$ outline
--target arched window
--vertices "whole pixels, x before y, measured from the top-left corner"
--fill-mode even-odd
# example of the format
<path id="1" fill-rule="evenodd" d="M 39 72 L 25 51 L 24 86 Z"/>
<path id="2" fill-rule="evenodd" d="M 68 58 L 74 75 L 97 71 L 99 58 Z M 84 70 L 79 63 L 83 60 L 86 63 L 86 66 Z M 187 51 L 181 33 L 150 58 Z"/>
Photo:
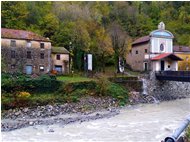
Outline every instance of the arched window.
<path id="1" fill-rule="evenodd" d="M 160 51 L 164 51 L 164 44 L 162 44 L 164 43 L 160 44 Z"/>

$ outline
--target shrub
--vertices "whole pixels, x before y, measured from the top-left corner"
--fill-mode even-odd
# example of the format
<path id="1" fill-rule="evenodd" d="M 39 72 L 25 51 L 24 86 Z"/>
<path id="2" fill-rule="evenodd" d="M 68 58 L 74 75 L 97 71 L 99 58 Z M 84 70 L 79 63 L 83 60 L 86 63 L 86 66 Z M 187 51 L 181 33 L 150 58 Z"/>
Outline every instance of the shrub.
<path id="1" fill-rule="evenodd" d="M 105 77 L 100 77 L 102 78 L 98 79 L 96 88 L 97 92 L 101 95 L 107 95 L 108 85 L 109 87 L 110 83 Z"/>
<path id="2" fill-rule="evenodd" d="M 43 92 L 54 91 L 58 89 L 60 87 L 61 83 L 62 82 L 57 81 L 55 76 L 43 75 L 42 75 L 37 78 L 32 78 L 28 76 L 21 74 L 2 74 L 2 90 L 9 93 L 12 91 L 13 92 L 19 92 L 24 90 L 38 92 Z"/>
<path id="3" fill-rule="evenodd" d="M 25 99 L 29 98 L 31 95 L 29 92 L 19 92 L 17 95 L 18 98 Z"/>
<path id="4" fill-rule="evenodd" d="M 186 131 L 186 134 L 185 135 L 188 141 L 190 141 L 190 127 L 188 127 Z"/>
<path id="5" fill-rule="evenodd" d="M 117 84 L 113 83 L 112 83 L 108 86 L 108 90 L 107 91 L 108 95 L 109 95 L 115 98 L 119 101 L 120 105 L 125 105 L 128 99 L 128 91 L 121 86 Z"/>

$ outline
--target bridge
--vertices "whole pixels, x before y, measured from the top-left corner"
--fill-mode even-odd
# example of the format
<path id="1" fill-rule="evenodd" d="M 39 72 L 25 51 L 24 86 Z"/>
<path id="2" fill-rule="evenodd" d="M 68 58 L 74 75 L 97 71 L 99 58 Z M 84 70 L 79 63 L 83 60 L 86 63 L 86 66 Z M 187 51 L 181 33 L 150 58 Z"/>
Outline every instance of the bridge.
<path id="1" fill-rule="evenodd" d="M 185 82 L 190 82 L 190 71 L 159 71 L 155 73 L 157 79 L 160 80 L 176 81 Z"/>

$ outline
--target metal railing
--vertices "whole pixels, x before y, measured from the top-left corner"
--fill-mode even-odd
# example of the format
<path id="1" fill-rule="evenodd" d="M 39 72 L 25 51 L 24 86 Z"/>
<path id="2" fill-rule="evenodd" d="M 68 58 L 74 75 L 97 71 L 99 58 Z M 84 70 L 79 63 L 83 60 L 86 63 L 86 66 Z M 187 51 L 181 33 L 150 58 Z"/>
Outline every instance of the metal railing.
<path id="1" fill-rule="evenodd" d="M 159 80 L 166 80 L 175 81 L 190 82 L 190 71 L 157 71 L 159 72 L 155 72 L 156 78 Z"/>
<path id="2" fill-rule="evenodd" d="M 156 75 L 163 76 L 169 76 L 182 77 L 190 77 L 190 71 L 160 71 L 156 72 Z"/>
<path id="3" fill-rule="evenodd" d="M 190 123 L 190 114 L 185 120 L 180 126 L 180 127 L 176 129 L 172 135 L 173 136 L 167 137 L 165 138 L 164 142 L 177 142 L 178 139 L 182 132 L 187 128 Z"/>

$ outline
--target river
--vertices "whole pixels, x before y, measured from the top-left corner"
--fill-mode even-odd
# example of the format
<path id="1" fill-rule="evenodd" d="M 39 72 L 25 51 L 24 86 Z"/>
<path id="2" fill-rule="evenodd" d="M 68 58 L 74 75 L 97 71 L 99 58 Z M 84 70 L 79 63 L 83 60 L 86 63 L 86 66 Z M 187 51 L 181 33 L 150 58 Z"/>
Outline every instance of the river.
<path id="1" fill-rule="evenodd" d="M 190 98 L 189 98 L 166 102 L 162 102 L 158 104 L 141 104 L 133 106 L 129 106 L 121 109 L 120 114 L 110 118 L 106 118 L 80 123 L 78 122 L 64 126 L 56 124 L 47 126 L 45 125 L 32 126 L 7 132 L 1 132 L 3 142 L 40 142 L 44 142 L 48 141 L 55 142 L 125 142 L 159 142 L 167 136 L 171 135 L 172 133 L 180 124 L 190 113 Z"/>

